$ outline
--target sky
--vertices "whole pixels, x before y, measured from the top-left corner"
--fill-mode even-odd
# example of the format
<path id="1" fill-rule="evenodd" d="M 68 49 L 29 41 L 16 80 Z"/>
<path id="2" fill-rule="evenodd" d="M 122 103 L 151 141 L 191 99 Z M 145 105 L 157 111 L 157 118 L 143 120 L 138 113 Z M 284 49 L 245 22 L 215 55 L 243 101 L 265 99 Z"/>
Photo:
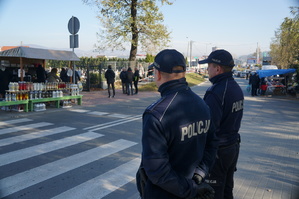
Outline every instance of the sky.
<path id="1" fill-rule="evenodd" d="M 190 56 L 190 41 L 192 41 L 192 56 L 198 56 L 207 55 L 212 51 L 212 47 L 216 47 L 228 50 L 235 57 L 255 53 L 257 46 L 263 51 L 269 51 L 271 42 L 285 17 L 292 17 L 289 6 L 299 6 L 299 0 L 171 0 L 174 5 L 164 5 L 160 9 L 164 16 L 164 24 L 171 33 L 171 41 L 170 46 L 164 48 L 175 48 L 186 56 Z M 26 45 L 44 48 L 70 50 L 68 24 L 71 17 L 74 16 L 78 18 L 80 22 L 79 37 L 79 48 L 74 49 L 76 53 L 81 56 L 90 56 L 97 41 L 96 33 L 100 31 L 101 25 L 96 17 L 97 13 L 97 8 L 83 4 L 82 0 L 0 0 L 0 46 L 13 46 Z M 121 52 L 100 52 L 100 54 L 122 56 L 129 56 L 128 47 L 127 51 Z M 137 51 L 142 55 L 144 52 Z"/>

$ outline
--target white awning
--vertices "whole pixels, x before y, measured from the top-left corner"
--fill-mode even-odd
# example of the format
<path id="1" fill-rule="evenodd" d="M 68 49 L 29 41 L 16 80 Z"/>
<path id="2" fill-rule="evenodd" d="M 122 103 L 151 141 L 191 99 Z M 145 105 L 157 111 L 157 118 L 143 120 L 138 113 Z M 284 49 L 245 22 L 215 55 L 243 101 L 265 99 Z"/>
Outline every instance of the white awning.
<path id="1" fill-rule="evenodd" d="M 0 52 L 0 59 L 4 59 L 6 57 L 19 57 L 31 59 L 35 59 L 52 60 L 71 61 L 80 61 L 80 60 L 76 54 L 72 51 L 52 50 L 35 48 L 25 47 L 19 47 L 11 49 Z"/>

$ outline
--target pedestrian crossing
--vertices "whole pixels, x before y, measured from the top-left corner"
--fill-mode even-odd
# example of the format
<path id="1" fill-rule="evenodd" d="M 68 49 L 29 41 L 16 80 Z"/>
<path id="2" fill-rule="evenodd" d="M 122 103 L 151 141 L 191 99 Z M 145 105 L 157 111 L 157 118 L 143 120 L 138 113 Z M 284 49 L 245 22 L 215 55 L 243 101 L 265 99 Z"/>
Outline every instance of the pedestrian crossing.
<path id="1" fill-rule="evenodd" d="M 69 111 L 77 113 L 85 113 L 89 115 L 98 116 L 105 116 L 115 118 L 120 118 L 124 119 L 132 115 L 121 114 L 117 113 L 112 113 L 100 111 L 93 111 L 85 109 L 69 109 Z"/>
<path id="2" fill-rule="evenodd" d="M 59 191 L 54 190 L 50 193 L 45 191 L 41 196 L 33 191 L 35 186 L 40 193 L 43 186 L 54 187 L 57 182 L 57 178 L 66 179 L 72 179 L 69 173 L 81 173 L 81 169 L 96 162 L 108 159 L 112 156 L 119 153 L 124 153 L 139 143 L 123 139 L 110 140 L 105 142 L 100 140 L 106 136 L 98 132 L 98 130 L 133 121 L 141 118 L 141 115 L 121 119 L 81 129 L 68 126 L 58 126 L 53 123 L 45 122 L 35 122 L 34 120 L 25 118 L 8 120 L 0 122 L 0 198 L 50 198 L 61 199 L 76 198 L 80 199 L 89 198 L 103 198 L 123 186 L 129 183 L 135 179 L 135 175 L 140 163 L 140 158 L 138 154 L 131 157 L 126 161 L 120 161 L 120 163 L 114 163 L 110 166 L 103 167 L 103 171 L 98 171 L 96 175 L 85 178 L 81 182 L 77 182 L 81 177 L 74 177 L 76 181 L 68 180 L 64 191 L 64 187 L 59 187 Z M 69 147 L 75 147 L 76 151 L 76 152 L 66 155 L 58 152 Z M 59 136 L 55 139 L 44 139 L 48 136 Z M 32 142 L 35 144 L 26 146 L 24 142 L 28 143 Z M 56 159 L 47 158 L 54 154 Z M 83 144 L 90 147 L 76 147 Z M 43 142 L 33 142 L 42 138 Z M 45 158 L 39 163 L 35 162 L 40 161 L 40 157 Z M 31 161 L 35 163 L 31 167 Z M 22 147 L 12 147 L 22 145 Z M 96 145 L 95 140 L 99 142 Z M 5 174 L 6 170 L 9 174 Z"/>

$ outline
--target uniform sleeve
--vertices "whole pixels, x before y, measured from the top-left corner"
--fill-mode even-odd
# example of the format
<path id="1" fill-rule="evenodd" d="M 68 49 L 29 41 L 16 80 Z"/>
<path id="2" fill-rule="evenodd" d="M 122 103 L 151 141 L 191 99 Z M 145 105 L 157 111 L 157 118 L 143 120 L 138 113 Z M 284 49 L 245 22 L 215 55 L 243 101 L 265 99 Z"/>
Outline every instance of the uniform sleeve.
<path id="1" fill-rule="evenodd" d="M 207 91 L 209 92 L 205 95 L 204 100 L 209 107 L 210 108 L 211 116 L 213 123 L 214 127 L 215 125 L 215 129 L 217 132 L 220 126 L 222 116 L 223 112 L 222 107 L 222 101 L 217 95 L 210 91 Z"/>
<path id="2" fill-rule="evenodd" d="M 204 154 L 203 158 L 195 172 L 196 173 L 197 173 L 204 178 L 205 178 L 209 171 L 213 165 L 216 157 L 218 146 L 218 140 L 215 134 L 215 126 L 212 120 L 211 125 L 207 134 L 206 144 L 205 147 Z"/>
<path id="3" fill-rule="evenodd" d="M 178 175 L 172 168 L 168 160 L 169 159 L 167 151 L 168 151 L 167 141 L 163 133 L 163 128 L 160 123 L 155 117 L 150 114 L 145 114 L 143 118 L 143 128 L 142 145 L 143 149 L 142 158 L 143 166 L 145 170 L 146 174 L 151 182 L 156 185 L 169 192 L 179 197 L 184 198 L 191 198 L 195 197 L 196 193 L 196 185 L 191 179 L 187 179 Z"/>
<path id="4" fill-rule="evenodd" d="M 207 91 L 206 96 L 205 94 L 204 100 L 209 107 L 210 108 L 211 118 L 211 125 L 208 132 L 207 137 L 206 143 L 203 160 L 200 163 L 198 168 L 196 168 L 195 173 L 197 173 L 203 177 L 204 179 L 213 165 L 217 153 L 218 145 L 218 141 L 217 136 L 215 132 L 217 131 L 220 126 L 223 111 L 222 110 L 222 102 L 217 95 L 210 91 Z"/>

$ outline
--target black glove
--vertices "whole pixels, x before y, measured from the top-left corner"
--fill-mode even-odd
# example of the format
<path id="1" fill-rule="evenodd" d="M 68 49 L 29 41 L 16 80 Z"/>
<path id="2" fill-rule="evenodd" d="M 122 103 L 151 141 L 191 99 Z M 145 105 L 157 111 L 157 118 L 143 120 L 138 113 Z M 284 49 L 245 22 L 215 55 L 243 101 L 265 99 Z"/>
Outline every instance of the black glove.
<path id="1" fill-rule="evenodd" d="M 213 188 L 211 186 L 204 182 L 202 182 L 199 186 L 198 184 L 197 192 L 197 196 L 194 198 L 199 199 L 213 199 L 214 197 L 215 192 Z"/>
<path id="2" fill-rule="evenodd" d="M 195 173 L 192 179 L 193 180 L 194 180 L 197 185 L 198 183 L 198 185 L 202 183 L 202 178 L 203 180 L 202 176 L 198 175 L 200 174 Z"/>

